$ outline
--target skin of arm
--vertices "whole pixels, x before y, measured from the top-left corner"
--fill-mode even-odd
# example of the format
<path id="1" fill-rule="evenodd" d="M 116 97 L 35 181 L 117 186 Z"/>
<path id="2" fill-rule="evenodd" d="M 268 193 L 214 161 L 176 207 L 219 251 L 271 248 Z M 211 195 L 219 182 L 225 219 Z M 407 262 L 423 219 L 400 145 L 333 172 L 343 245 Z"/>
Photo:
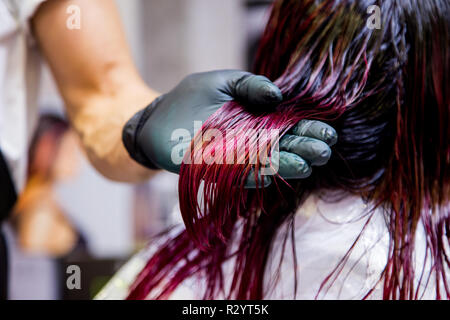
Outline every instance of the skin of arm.
<path id="1" fill-rule="evenodd" d="M 67 113 L 71 123 L 79 137 L 90 161 L 99 172 L 109 179 L 126 182 L 137 182 L 146 180 L 155 172 L 142 166 L 130 158 L 122 142 L 122 129 L 125 123 L 138 111 L 154 100 L 159 94 L 147 86 L 140 77 L 133 63 L 116 7 L 112 0 L 48 0 L 39 7 L 32 20 L 32 28 L 42 53 L 49 65 L 65 104 Z M 65 25 L 70 15 L 66 10 L 71 4 L 80 7 L 81 29 L 70 29 Z"/>

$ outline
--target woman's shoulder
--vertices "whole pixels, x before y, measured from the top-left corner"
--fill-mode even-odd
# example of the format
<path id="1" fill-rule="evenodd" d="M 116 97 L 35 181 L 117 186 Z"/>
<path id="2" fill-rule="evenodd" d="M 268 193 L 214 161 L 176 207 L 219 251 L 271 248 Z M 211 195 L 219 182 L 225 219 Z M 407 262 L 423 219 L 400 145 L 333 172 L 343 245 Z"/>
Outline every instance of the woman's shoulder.
<path id="1" fill-rule="evenodd" d="M 158 236 L 151 240 L 147 245 L 132 256 L 113 276 L 95 297 L 94 300 L 122 300 L 126 298 L 132 285 L 139 274 L 142 271 L 149 260 L 161 245 L 169 238 L 183 230 L 183 225 L 176 225 L 163 235 Z"/>
<path id="2" fill-rule="evenodd" d="M 134 281 L 140 272 L 146 264 L 149 258 L 149 249 L 148 247 L 141 250 L 130 258 L 114 275 L 108 282 L 94 298 L 96 300 L 124 300 L 128 295 L 129 290 Z"/>
<path id="3" fill-rule="evenodd" d="M 293 217 L 293 223 L 288 223 L 280 228 L 272 248 L 272 256 L 267 267 L 266 285 L 267 297 L 271 299 L 313 299 L 317 298 L 334 299 L 360 299 L 379 279 L 386 261 L 389 237 L 384 219 L 378 210 L 372 210 L 371 206 L 360 197 L 347 194 L 326 193 L 322 192 L 312 194 L 306 198 Z M 286 235 L 293 233 L 295 241 L 285 241 Z M 334 273 L 334 278 L 327 284 L 323 281 Z"/>
<path id="4" fill-rule="evenodd" d="M 383 283 L 382 275 L 387 263 L 387 258 L 389 254 L 390 236 L 384 211 L 382 206 L 376 206 L 357 195 L 328 192 L 321 192 L 310 195 L 298 209 L 294 217 L 294 242 L 287 241 L 283 257 L 281 248 L 288 230 L 280 228 L 271 253 L 272 257 L 267 268 L 267 283 L 273 282 L 274 276 L 279 274 L 277 284 L 267 288 L 268 298 L 279 299 L 295 298 L 300 299 L 362 299 L 370 292 L 369 299 L 382 299 Z M 425 257 L 426 241 L 423 225 L 419 224 L 416 235 L 415 256 L 417 266 L 422 269 Z M 297 294 L 294 295 L 295 283 L 292 279 L 297 279 Z M 427 293 L 434 291 L 431 284 L 426 289 Z"/>
<path id="5" fill-rule="evenodd" d="M 346 194 L 338 197 L 334 194 L 317 193 L 309 196 L 298 209 L 293 218 L 293 224 L 289 223 L 279 228 L 270 253 L 271 257 L 266 268 L 265 285 L 266 299 L 362 299 L 370 290 L 374 289 L 369 299 L 382 299 L 382 274 L 387 262 L 390 237 L 382 208 L 375 207 L 360 197 Z M 124 299 L 136 277 L 159 246 L 160 242 L 185 228 L 180 224 L 159 241 L 154 241 L 131 258 L 117 273 L 98 295 L 95 299 Z M 172 294 L 170 299 L 199 299 L 206 280 L 199 276 L 186 279 Z M 417 260 L 423 259 L 425 238 L 423 232 L 418 231 L 417 236 Z M 232 278 L 235 262 L 231 259 L 222 266 L 227 281 Z M 285 241 L 286 237 L 291 235 L 293 230 L 294 241 Z M 328 276 L 330 281 L 323 282 Z"/>

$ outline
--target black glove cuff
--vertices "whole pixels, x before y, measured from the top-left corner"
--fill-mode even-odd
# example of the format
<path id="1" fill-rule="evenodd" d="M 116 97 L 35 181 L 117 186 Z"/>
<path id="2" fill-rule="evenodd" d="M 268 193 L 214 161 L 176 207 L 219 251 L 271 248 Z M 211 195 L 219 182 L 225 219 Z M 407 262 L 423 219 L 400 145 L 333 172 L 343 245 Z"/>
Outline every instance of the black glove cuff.
<path id="1" fill-rule="evenodd" d="M 164 95 L 157 97 L 150 105 L 136 113 L 125 125 L 122 131 L 122 139 L 123 143 L 131 158 L 146 167 L 150 169 L 160 169 L 150 160 L 149 160 L 138 144 L 138 137 L 142 128 L 152 113 L 158 102 L 162 99 Z"/>

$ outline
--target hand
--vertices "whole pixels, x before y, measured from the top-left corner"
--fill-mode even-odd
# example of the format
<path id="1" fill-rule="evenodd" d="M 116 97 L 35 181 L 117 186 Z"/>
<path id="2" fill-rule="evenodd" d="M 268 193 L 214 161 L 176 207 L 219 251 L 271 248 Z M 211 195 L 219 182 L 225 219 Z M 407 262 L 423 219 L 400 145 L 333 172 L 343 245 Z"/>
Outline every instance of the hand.
<path id="1" fill-rule="evenodd" d="M 161 168 L 175 173 L 179 172 L 180 164 L 175 164 L 171 158 L 172 148 L 180 142 L 171 140 L 171 135 L 177 129 L 187 129 L 190 133 L 190 141 L 194 136 L 194 121 L 201 121 L 202 123 L 227 102 L 234 99 L 242 101 L 243 105 L 262 106 L 281 102 L 282 98 L 281 92 L 269 79 L 246 72 L 234 70 L 224 70 L 192 74 L 181 81 L 172 91 L 159 97 L 146 108 L 137 113 L 125 126 L 123 132 L 123 139 L 125 146 L 133 159 L 150 168 Z"/>
<path id="2" fill-rule="evenodd" d="M 195 137 L 194 126 L 194 120 L 203 122 L 227 102 L 236 99 L 244 105 L 263 107 L 282 102 L 282 92 L 267 78 L 246 72 L 234 70 L 223 70 L 194 74 L 190 75 L 180 82 L 172 91 L 159 97 L 147 107 L 139 112 L 128 121 L 123 130 L 123 141 L 131 157 L 146 167 L 154 169 L 161 168 L 178 174 L 181 166 L 172 161 L 172 149 L 180 142 L 171 140 L 172 133 L 177 129 L 185 129 L 189 131 L 191 138 Z M 288 134 L 280 140 L 280 162 L 279 173 L 288 179 L 306 177 L 310 169 L 309 165 L 324 163 L 328 160 L 331 151 L 326 143 L 318 140 L 325 140 L 325 132 L 335 136 L 335 130 L 319 121 L 306 125 L 310 122 L 304 122 L 298 129 L 292 131 L 292 139 Z M 250 174 L 247 185 L 254 188 L 255 179 L 253 174 L 253 183 Z M 264 184 L 270 183 L 270 178 L 264 176 Z M 323 125 L 327 127 L 323 132 Z"/>
<path id="3" fill-rule="evenodd" d="M 337 141 L 337 133 L 332 127 L 320 121 L 312 120 L 301 120 L 286 134 L 280 139 L 279 146 L 279 163 L 278 174 L 285 179 L 303 179 L 309 177 L 312 171 L 311 166 L 320 166 L 327 163 L 331 155 L 331 148 Z M 255 172 L 252 170 L 247 178 L 246 185 L 247 188 L 256 188 Z M 264 187 L 267 187 L 271 182 L 270 176 L 263 175 Z M 258 181 L 261 179 L 259 174 Z"/>

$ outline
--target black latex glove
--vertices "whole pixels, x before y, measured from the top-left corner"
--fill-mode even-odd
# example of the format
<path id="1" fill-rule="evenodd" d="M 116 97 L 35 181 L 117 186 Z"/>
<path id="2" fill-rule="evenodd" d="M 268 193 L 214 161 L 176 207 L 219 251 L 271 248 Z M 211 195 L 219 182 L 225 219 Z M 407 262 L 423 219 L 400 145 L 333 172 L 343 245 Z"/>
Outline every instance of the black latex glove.
<path id="1" fill-rule="evenodd" d="M 153 169 L 161 168 L 178 174 L 181 166 L 172 161 L 172 150 L 180 141 L 172 141 L 172 133 L 177 129 L 188 129 L 191 138 L 195 137 L 194 128 L 194 121 L 205 122 L 213 113 L 227 102 L 233 100 L 237 100 L 254 108 L 274 104 L 282 101 L 282 93 L 268 78 L 237 70 L 222 70 L 189 75 L 183 80 L 171 91 L 157 98 L 148 106 L 132 117 L 125 126 L 123 132 L 123 138 L 124 144 L 131 157 L 146 167 Z M 292 131 L 292 135 L 286 135 L 280 141 L 279 175 L 287 179 L 304 178 L 310 175 L 311 170 L 310 165 L 321 165 L 327 162 L 331 154 L 330 146 L 338 139 L 335 130 L 320 121 L 305 121 L 297 125 Z M 247 187 L 255 187 L 255 178 L 253 172 L 247 179 Z M 271 181 L 268 176 L 264 176 L 264 185 L 267 186 Z"/>

